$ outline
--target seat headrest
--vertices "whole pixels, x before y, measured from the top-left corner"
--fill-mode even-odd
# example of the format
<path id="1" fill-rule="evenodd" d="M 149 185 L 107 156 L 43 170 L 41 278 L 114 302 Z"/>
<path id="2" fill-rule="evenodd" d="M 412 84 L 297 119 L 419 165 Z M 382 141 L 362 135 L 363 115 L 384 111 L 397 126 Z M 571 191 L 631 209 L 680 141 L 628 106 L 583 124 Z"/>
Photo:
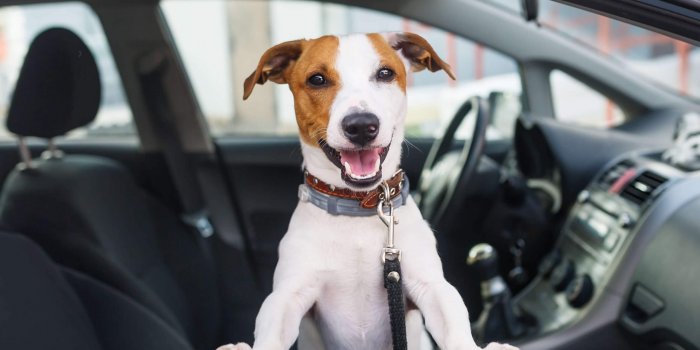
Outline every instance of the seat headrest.
<path id="1" fill-rule="evenodd" d="M 7 117 L 6 124 L 9 131 L 20 136 L 31 136 L 45 138 L 51 138 L 63 135 L 76 128 L 87 125 L 95 119 L 100 104 L 101 92 L 99 73 L 94 57 L 86 45 L 75 33 L 63 28 L 50 28 L 40 33 L 31 43 L 18 78 Z"/>

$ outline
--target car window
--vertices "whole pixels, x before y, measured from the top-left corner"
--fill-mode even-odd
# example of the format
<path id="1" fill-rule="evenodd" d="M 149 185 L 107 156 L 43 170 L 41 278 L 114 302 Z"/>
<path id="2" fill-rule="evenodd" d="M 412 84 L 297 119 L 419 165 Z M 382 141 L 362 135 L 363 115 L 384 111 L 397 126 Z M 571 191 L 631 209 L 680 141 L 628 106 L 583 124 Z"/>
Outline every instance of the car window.
<path id="1" fill-rule="evenodd" d="M 554 1 L 539 1 L 539 20 L 540 24 L 594 49 L 602 55 L 609 56 L 621 62 L 620 66 L 680 94 L 696 100 L 700 99 L 700 47 L 627 23 Z M 511 13 L 520 13 L 520 1 L 505 0 L 482 0 Z"/>
<path id="2" fill-rule="evenodd" d="M 613 19 L 576 8 L 549 1 L 542 2 L 541 17 L 543 24 L 559 31 L 581 42 L 598 50 L 601 54 L 613 57 L 621 62 L 623 66 L 628 68 L 634 72 L 680 94 L 694 98 L 700 98 L 700 49 L 696 46 L 672 38 L 668 36 Z"/>
<path id="3" fill-rule="evenodd" d="M 17 78 L 27 51 L 34 37 L 46 29 L 53 27 L 62 27 L 72 30 L 83 39 L 94 55 L 101 75 L 102 91 L 102 100 L 96 120 L 88 126 L 71 132 L 68 138 L 105 137 L 132 137 L 136 134 L 132 121 L 132 113 L 126 101 L 121 81 L 103 30 L 96 14 L 85 4 L 77 2 L 63 2 L 65 3 L 13 6 L 0 8 L 0 108 L 3 125 Z M 3 126 L 0 130 L 0 139 L 8 139 L 13 137 Z"/>
<path id="4" fill-rule="evenodd" d="M 555 115 L 557 119 L 565 122 L 580 125 L 602 128 L 608 128 L 621 124 L 625 119 L 625 115 L 617 104 L 592 88 L 573 77 L 559 70 L 553 70 L 550 75 L 550 81 Z"/>
<path id="5" fill-rule="evenodd" d="M 425 71 L 413 75 L 408 84 L 408 110 L 406 130 L 408 136 L 432 137 L 439 133 L 461 104 L 469 97 L 476 94 L 486 97 L 495 91 L 519 96 L 521 89 L 518 67 L 513 59 L 491 49 L 433 27 L 394 15 L 349 6 L 306 1 L 219 1 L 167 0 L 160 4 L 204 115 L 214 136 L 241 134 L 262 134 L 291 135 L 297 132 L 292 97 L 287 87 L 269 83 L 256 89 L 254 103 L 242 101 L 242 83 L 256 66 L 261 54 L 269 47 L 284 41 L 327 34 L 343 34 L 361 32 L 407 31 L 414 32 L 426 38 L 441 56 L 454 68 L 458 79 L 454 82 L 441 72 L 434 74 Z M 492 128 L 488 135 L 492 138 L 502 137 L 508 133 Z"/>

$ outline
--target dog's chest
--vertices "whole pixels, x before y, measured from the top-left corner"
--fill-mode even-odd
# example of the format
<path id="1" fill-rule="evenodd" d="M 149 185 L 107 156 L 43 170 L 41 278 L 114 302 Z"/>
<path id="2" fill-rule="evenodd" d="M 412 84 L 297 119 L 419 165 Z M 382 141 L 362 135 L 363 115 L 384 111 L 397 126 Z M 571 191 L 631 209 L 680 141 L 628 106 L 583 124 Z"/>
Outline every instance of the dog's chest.
<path id="1" fill-rule="evenodd" d="M 380 258 L 382 249 L 386 243 L 387 229 L 378 217 L 348 217 L 328 215 L 314 207 L 299 207 L 290 225 L 290 235 L 303 227 L 304 239 L 312 240 L 309 246 L 310 252 L 318 260 L 314 267 L 315 272 L 321 276 L 323 287 L 314 307 L 314 313 L 327 343 L 335 349 L 355 349 L 364 348 L 384 348 L 381 344 L 390 345 L 390 329 L 388 317 L 387 295 L 383 285 L 383 266 Z M 397 236 L 409 232 L 398 225 L 396 229 Z"/>

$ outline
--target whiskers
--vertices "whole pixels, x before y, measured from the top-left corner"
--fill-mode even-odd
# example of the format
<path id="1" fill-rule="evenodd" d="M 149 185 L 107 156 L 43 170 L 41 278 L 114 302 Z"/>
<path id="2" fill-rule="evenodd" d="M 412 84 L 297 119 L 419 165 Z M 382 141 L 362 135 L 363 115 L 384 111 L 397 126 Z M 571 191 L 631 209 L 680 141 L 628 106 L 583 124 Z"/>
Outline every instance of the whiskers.
<path id="1" fill-rule="evenodd" d="M 408 156 L 411 147 L 418 151 L 420 153 L 422 153 L 422 150 L 408 140 L 409 139 L 404 138 L 404 143 L 407 147 L 406 148 L 406 153 Z"/>
<path id="2" fill-rule="evenodd" d="M 309 137 L 314 140 L 318 140 L 319 144 L 323 145 L 327 144 L 325 140 L 327 132 L 327 128 L 323 127 L 320 127 L 309 132 Z"/>

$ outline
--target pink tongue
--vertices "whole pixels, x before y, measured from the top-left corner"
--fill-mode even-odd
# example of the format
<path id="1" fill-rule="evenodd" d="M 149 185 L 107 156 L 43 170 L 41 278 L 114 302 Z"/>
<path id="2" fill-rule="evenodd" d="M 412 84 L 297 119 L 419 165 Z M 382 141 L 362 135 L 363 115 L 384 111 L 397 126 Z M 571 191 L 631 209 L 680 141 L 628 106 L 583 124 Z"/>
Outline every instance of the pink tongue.
<path id="1" fill-rule="evenodd" d="M 381 148 L 373 148 L 375 149 L 356 151 L 340 151 L 340 158 L 341 162 L 344 167 L 346 162 L 349 164 L 353 174 L 361 176 L 371 175 L 375 173 L 375 165 L 381 151 Z"/>

